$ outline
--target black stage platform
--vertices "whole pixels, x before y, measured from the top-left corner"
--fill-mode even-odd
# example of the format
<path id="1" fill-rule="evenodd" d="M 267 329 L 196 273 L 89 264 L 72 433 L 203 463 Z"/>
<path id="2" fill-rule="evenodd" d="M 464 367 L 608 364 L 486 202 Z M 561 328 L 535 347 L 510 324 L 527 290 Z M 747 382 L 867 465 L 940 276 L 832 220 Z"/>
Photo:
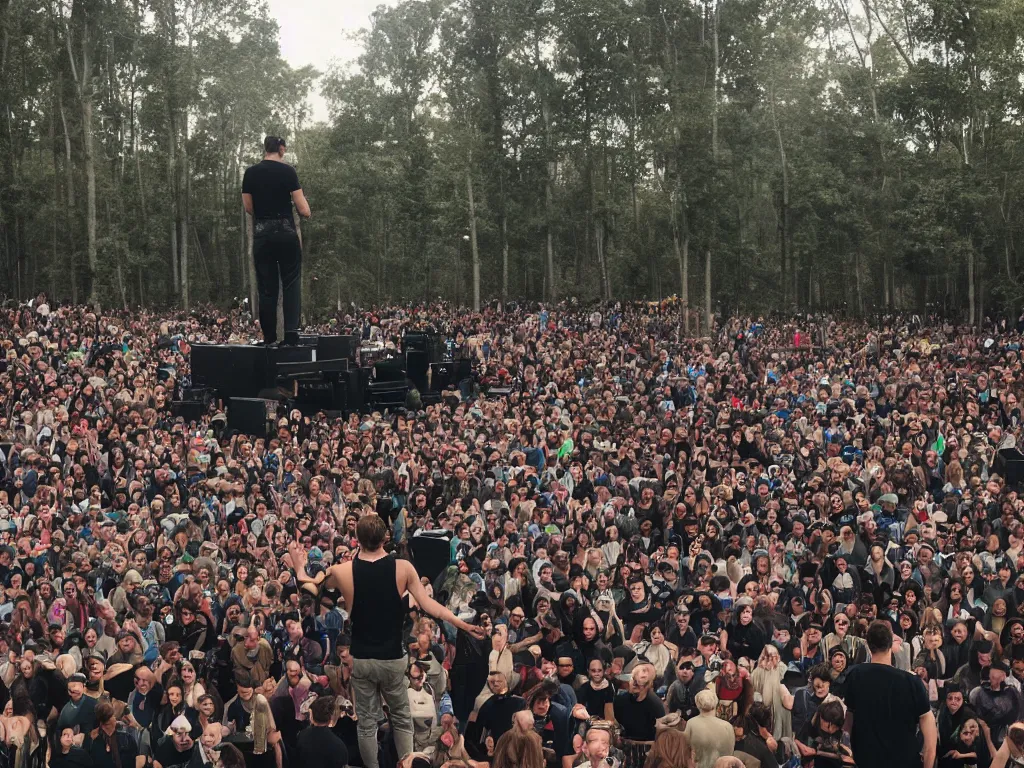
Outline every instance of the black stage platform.
<path id="1" fill-rule="evenodd" d="M 333 417 L 357 412 L 384 411 L 405 407 L 411 390 L 415 388 L 422 404 L 436 403 L 473 375 L 469 360 L 447 360 L 444 340 L 436 334 L 410 333 L 402 341 L 402 353 L 386 349 L 382 343 L 364 343 L 356 336 L 302 336 L 298 347 L 228 344 L 195 344 L 191 346 L 190 384 L 174 408 L 189 421 L 198 419 L 202 413 L 220 407 L 226 408 L 230 427 L 251 434 L 261 422 L 261 400 L 268 428 L 277 408 L 298 409 L 308 416 L 321 412 Z"/>

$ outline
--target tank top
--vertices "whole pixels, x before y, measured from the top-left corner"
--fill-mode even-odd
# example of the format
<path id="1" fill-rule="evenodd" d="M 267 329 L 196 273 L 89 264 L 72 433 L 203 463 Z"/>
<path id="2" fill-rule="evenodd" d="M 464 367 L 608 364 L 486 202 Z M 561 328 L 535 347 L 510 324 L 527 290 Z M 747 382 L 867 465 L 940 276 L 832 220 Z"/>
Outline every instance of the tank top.
<path id="1" fill-rule="evenodd" d="M 353 560 L 353 592 L 351 653 L 354 658 L 384 660 L 399 659 L 405 657 L 402 641 L 405 613 L 402 600 L 396 585 L 396 560 L 392 555 L 374 561 L 367 561 L 357 558 Z"/>

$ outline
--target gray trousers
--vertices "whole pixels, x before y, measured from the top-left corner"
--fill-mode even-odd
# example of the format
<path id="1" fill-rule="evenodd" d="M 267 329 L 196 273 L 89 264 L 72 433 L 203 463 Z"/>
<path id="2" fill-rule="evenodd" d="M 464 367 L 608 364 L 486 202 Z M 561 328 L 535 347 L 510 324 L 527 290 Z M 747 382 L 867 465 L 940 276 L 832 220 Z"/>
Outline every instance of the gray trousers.
<path id="1" fill-rule="evenodd" d="M 387 661 L 353 658 L 351 685 L 357 717 L 357 730 L 360 753 L 365 768 L 378 768 L 378 754 L 377 733 L 378 723 L 383 719 L 382 698 L 389 708 L 392 729 L 399 760 L 413 751 L 413 725 L 408 697 L 407 662 L 405 658 Z"/>

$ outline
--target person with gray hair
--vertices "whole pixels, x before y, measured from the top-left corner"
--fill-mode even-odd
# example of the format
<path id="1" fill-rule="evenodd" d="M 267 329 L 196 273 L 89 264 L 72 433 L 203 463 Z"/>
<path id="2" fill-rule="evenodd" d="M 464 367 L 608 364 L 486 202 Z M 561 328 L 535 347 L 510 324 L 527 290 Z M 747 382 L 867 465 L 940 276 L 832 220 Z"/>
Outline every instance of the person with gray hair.
<path id="1" fill-rule="evenodd" d="M 716 712 L 719 703 L 717 695 L 711 690 L 703 690 L 695 696 L 695 702 L 700 714 L 686 723 L 685 734 L 689 739 L 694 751 L 697 768 L 717 768 L 717 762 L 720 758 L 732 756 L 735 745 L 735 734 L 732 726 L 727 722 L 718 718 Z"/>

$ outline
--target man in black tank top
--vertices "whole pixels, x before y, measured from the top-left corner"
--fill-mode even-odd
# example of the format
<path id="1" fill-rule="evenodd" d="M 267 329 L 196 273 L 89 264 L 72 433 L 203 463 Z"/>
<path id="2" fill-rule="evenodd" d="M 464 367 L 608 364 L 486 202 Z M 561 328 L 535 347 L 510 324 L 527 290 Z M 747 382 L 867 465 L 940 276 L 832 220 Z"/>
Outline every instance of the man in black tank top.
<path id="1" fill-rule="evenodd" d="M 353 658 L 352 689 L 355 700 L 359 746 L 364 768 L 378 768 L 376 733 L 378 723 L 382 717 L 381 698 L 388 704 L 397 751 L 400 759 L 411 753 L 413 748 L 413 726 L 407 690 L 407 655 L 402 643 L 405 614 L 403 599 L 408 592 L 424 612 L 480 639 L 485 637 L 486 629 L 470 625 L 428 596 L 412 563 L 394 558 L 382 548 L 388 526 L 380 516 L 369 512 L 358 521 L 356 532 L 361 548 L 353 561 L 332 566 L 321 583 L 322 588 L 339 589 L 350 612 L 352 627 L 351 654 Z M 307 551 L 294 541 L 289 547 L 288 559 L 300 583 L 313 581 L 306 573 Z"/>

